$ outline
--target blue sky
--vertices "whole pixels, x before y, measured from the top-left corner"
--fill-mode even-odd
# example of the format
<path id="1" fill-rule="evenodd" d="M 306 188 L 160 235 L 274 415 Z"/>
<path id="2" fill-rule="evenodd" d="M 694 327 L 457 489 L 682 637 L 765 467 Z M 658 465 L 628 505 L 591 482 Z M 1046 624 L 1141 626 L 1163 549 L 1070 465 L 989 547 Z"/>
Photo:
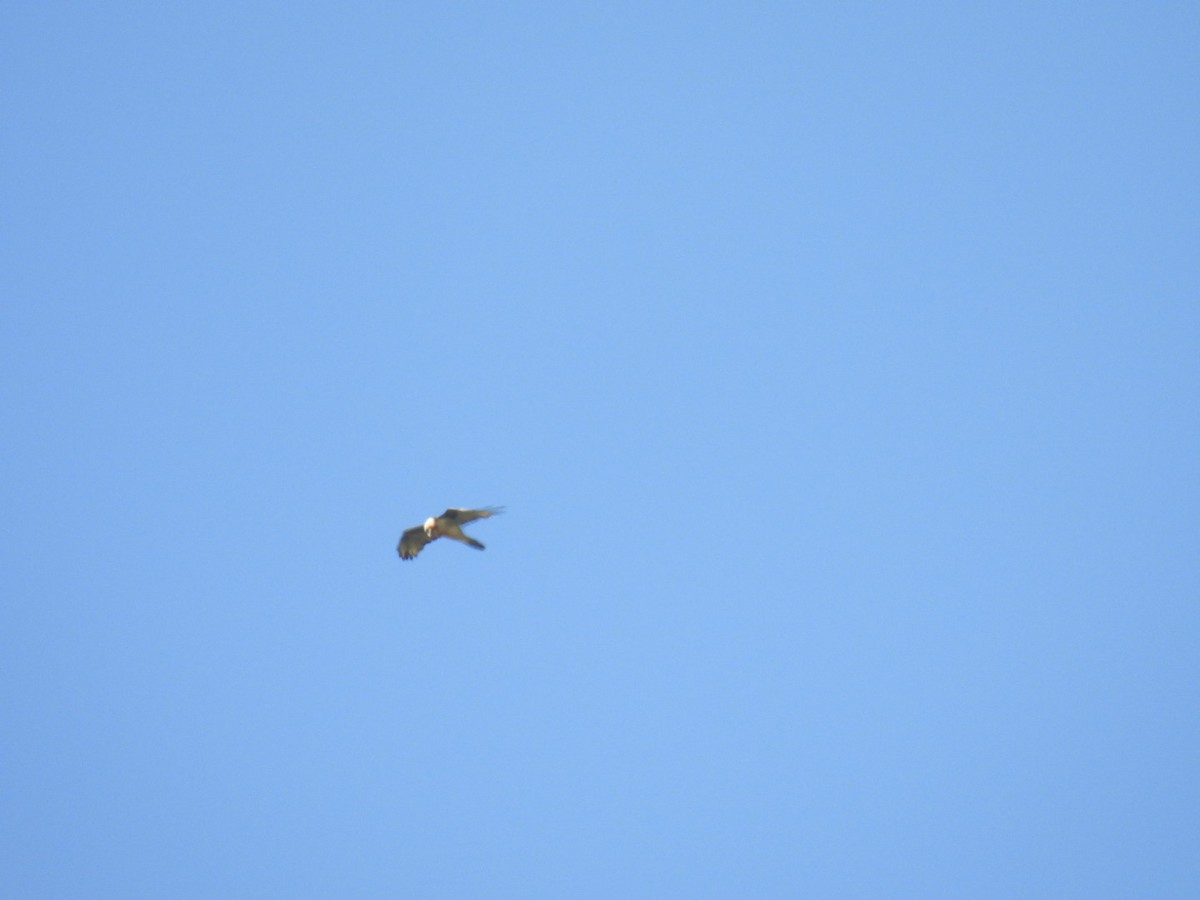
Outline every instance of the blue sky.
<path id="1" fill-rule="evenodd" d="M 1200 184 L 1200 14 L 1194 4 L 389 3 L 9 4 L 0 31 L 4 121 L 0 360 L 4 472 L 0 550 L 0 815 L 4 897 L 1194 897 L 1198 887 L 1200 616 Z M 486 553 L 441 541 L 407 564 L 393 550 L 401 530 L 450 505 L 506 504 L 506 515 L 472 526 Z"/>

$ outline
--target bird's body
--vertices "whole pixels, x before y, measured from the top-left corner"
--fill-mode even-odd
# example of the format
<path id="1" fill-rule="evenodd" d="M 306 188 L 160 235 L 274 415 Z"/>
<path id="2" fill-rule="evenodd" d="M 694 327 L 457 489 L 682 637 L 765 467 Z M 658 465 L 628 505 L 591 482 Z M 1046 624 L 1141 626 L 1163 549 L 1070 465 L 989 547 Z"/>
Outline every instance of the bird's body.
<path id="1" fill-rule="evenodd" d="M 461 542 L 480 550 L 486 549 L 483 544 L 463 532 L 461 526 L 476 519 L 487 518 L 502 511 L 502 507 L 487 507 L 479 509 L 449 508 L 439 516 L 429 518 L 421 525 L 410 528 L 403 532 L 397 547 L 401 559 L 414 559 L 426 544 L 441 537 L 447 537 Z"/>

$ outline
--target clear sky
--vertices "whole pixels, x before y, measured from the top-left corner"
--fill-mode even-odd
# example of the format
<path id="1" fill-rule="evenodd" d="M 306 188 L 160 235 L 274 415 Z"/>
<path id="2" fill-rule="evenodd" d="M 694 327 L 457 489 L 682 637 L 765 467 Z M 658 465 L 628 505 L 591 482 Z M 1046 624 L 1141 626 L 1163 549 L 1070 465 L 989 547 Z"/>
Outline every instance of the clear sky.
<path id="1" fill-rule="evenodd" d="M 8 3 L 0 19 L 2 143 L 0 665 L 0 895 L 6 898 L 521 897 L 1195 898 L 1200 884 L 1200 8 L 1194 3 L 638 3 Z M 394 551 L 400 531 L 447 507 L 491 504 L 508 512 L 472 526 L 486 553 L 442 540 L 403 564 Z"/>

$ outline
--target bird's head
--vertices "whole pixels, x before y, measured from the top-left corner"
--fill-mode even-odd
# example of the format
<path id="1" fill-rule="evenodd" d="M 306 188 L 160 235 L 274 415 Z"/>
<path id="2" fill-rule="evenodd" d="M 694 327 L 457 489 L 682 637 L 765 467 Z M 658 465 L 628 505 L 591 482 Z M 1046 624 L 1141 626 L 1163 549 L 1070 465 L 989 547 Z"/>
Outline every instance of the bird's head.
<path id="1" fill-rule="evenodd" d="M 431 539 L 437 536 L 437 523 L 435 517 L 429 517 L 424 523 L 423 528 L 427 537 Z"/>

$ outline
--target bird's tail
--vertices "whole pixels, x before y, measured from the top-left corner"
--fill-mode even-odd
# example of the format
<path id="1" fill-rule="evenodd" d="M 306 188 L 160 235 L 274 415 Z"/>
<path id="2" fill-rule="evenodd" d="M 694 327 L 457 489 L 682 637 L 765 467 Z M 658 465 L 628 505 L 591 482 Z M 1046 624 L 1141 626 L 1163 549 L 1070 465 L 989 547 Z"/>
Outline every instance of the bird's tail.
<path id="1" fill-rule="evenodd" d="M 444 536 L 466 544 L 480 550 L 485 549 L 485 545 L 477 540 L 458 529 L 445 532 Z"/>

